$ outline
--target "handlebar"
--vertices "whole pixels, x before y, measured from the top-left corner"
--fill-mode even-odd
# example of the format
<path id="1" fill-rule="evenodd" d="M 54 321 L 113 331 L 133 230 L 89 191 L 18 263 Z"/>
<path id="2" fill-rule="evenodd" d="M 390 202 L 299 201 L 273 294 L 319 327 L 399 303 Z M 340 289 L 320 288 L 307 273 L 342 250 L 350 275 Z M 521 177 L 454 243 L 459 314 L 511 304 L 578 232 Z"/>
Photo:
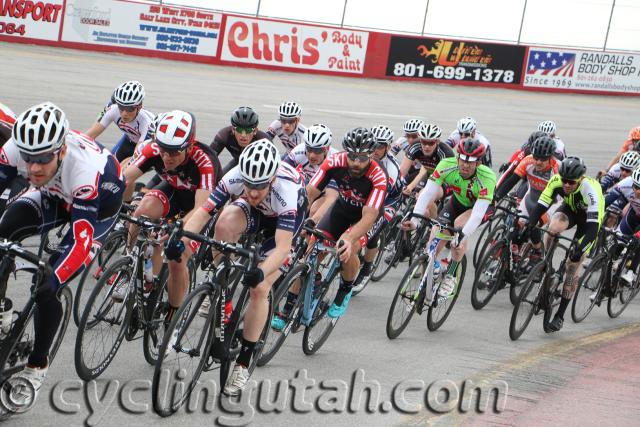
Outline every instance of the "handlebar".
<path id="1" fill-rule="evenodd" d="M 0 252 L 9 253 L 15 256 L 23 259 L 37 266 L 41 269 L 46 276 L 49 276 L 52 272 L 51 266 L 36 255 L 24 249 L 17 243 L 6 240 L 0 242 Z"/>
<path id="2" fill-rule="evenodd" d="M 303 230 L 317 238 L 317 239 L 321 241 L 325 241 L 331 245 L 336 245 L 336 241 L 333 240 L 329 238 L 322 232 L 303 223 L 302 228 Z M 342 239 L 339 243 L 338 241 L 338 246 L 342 246 L 343 242 Z"/>
<path id="3" fill-rule="evenodd" d="M 412 213 L 411 216 L 419 219 L 419 220 L 427 222 L 430 226 L 437 226 L 442 229 L 449 231 L 453 234 L 458 234 L 459 237 L 462 237 L 462 229 L 443 224 L 436 220 L 426 217 L 423 215 L 415 213 Z"/>

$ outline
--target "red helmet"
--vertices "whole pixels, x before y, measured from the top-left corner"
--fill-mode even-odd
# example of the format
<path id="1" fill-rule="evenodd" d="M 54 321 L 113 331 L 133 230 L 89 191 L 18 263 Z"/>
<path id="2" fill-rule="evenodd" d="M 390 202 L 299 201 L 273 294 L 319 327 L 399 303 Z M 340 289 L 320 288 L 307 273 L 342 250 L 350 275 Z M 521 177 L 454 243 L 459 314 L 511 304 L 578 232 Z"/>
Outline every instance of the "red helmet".
<path id="1" fill-rule="evenodd" d="M 472 137 L 468 137 L 460 141 L 457 147 L 458 156 L 461 160 L 468 161 L 480 161 L 484 156 L 486 151 L 486 147 L 478 140 Z"/>
<path id="2" fill-rule="evenodd" d="M 631 140 L 640 140 L 640 126 L 632 128 L 629 132 L 629 134 L 628 138 Z"/>

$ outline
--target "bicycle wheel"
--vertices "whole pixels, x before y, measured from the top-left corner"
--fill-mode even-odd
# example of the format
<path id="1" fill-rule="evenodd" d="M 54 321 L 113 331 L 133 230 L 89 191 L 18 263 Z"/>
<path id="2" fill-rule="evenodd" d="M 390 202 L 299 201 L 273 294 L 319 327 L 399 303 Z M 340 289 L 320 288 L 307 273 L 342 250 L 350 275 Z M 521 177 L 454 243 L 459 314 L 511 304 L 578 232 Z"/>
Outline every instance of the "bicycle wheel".
<path id="1" fill-rule="evenodd" d="M 88 299 L 101 275 L 109 266 L 114 261 L 121 257 L 117 256 L 123 253 L 127 243 L 127 229 L 114 230 L 106 239 L 104 243 L 95 255 L 88 266 L 83 270 L 78 283 L 75 287 L 75 298 L 73 308 L 73 316 L 74 322 L 78 327 L 81 316 Z"/>
<path id="2" fill-rule="evenodd" d="M 158 353 L 162 340 L 163 335 L 162 326 L 169 307 L 167 286 L 168 276 L 168 267 L 164 264 L 153 290 L 146 299 L 145 318 L 147 324 L 144 329 L 143 338 L 143 351 L 145 359 L 150 365 L 155 365 L 158 357 Z"/>
<path id="3" fill-rule="evenodd" d="M 606 279 L 606 254 L 601 254 L 594 259 L 585 270 L 580 279 L 579 284 L 574 295 L 572 303 L 571 312 L 572 319 L 575 323 L 579 323 L 586 318 L 593 308 L 596 302 L 596 295 L 598 294 Z"/>
<path id="4" fill-rule="evenodd" d="M 416 295 L 428 260 L 427 256 L 422 255 L 412 263 L 400 282 L 395 294 L 388 314 L 386 326 L 386 331 L 388 339 L 395 339 L 403 332 L 414 314 L 421 296 Z"/>
<path id="5" fill-rule="evenodd" d="M 303 299 L 301 296 L 297 298 L 293 307 L 287 315 L 283 314 L 289 291 L 296 283 L 300 283 L 299 294 L 303 291 L 302 284 L 306 276 L 307 267 L 301 264 L 297 264 L 292 268 L 278 285 L 277 290 L 274 295 L 273 314 L 281 314 L 281 318 L 285 320 L 285 326 L 280 330 L 271 327 L 263 348 L 262 354 L 257 361 L 257 366 L 265 366 L 275 356 L 291 331 L 293 324 L 297 321 Z"/>
<path id="6" fill-rule="evenodd" d="M 302 346 L 304 354 L 309 355 L 313 355 L 319 350 L 329 337 L 339 318 L 328 318 L 327 312 L 335 298 L 339 286 L 340 278 L 337 268 L 328 268 L 333 264 L 335 255 L 333 254 L 325 257 L 320 269 L 324 269 L 320 289 L 317 289 L 318 285 L 314 291 L 320 291 L 318 297 L 319 301 L 313 314 L 311 322 L 304 330 Z"/>
<path id="7" fill-rule="evenodd" d="M 512 305 L 516 304 L 524 287 L 524 283 L 526 280 L 529 270 L 529 266 L 535 264 L 536 262 L 532 262 L 530 256 L 533 250 L 531 243 L 525 243 L 520 249 L 520 260 L 515 266 L 515 270 L 512 274 L 512 282 L 509 291 L 510 300 Z"/>
<path id="8" fill-rule="evenodd" d="M 398 221 L 392 220 L 392 221 L 383 232 L 384 240 L 381 239 L 379 246 L 379 250 L 370 280 L 376 282 L 382 280 L 389 271 L 396 263 L 399 250 L 398 241 L 401 231 L 399 228 Z"/>
<path id="9" fill-rule="evenodd" d="M 49 366 L 52 363 L 62 343 L 70 319 L 73 306 L 73 300 L 72 293 L 68 286 L 63 287 L 58 296 L 60 302 L 62 307 L 62 317 L 49 351 Z"/>
<path id="10" fill-rule="evenodd" d="M 186 297 L 181 307 L 175 314 L 163 337 L 154 371 L 152 386 L 152 398 L 154 411 L 163 417 L 169 416 L 177 411 L 187 400 L 196 385 L 204 367 L 210 359 L 210 351 L 215 331 L 213 327 L 218 311 L 218 295 L 211 284 L 205 284 L 198 287 Z M 198 312 L 205 299 L 210 303 L 208 313 L 206 317 L 201 316 Z M 177 334 L 173 332 L 178 330 Z"/>
<path id="11" fill-rule="evenodd" d="M 79 324 L 75 347 L 75 369 L 82 380 L 89 381 L 98 377 L 109 365 L 115 356 L 123 339 L 132 314 L 132 304 L 129 300 L 132 296 L 131 288 L 127 290 L 127 294 L 123 302 L 115 302 L 112 298 L 112 294 L 116 286 L 121 284 L 130 288 L 132 280 L 132 267 L 130 258 L 123 258 L 113 263 L 104 273 L 98 281 L 88 300 Z"/>
<path id="12" fill-rule="evenodd" d="M 629 283 L 621 278 L 623 267 L 630 258 L 626 257 L 620 265 L 619 271 L 612 277 L 611 286 L 612 290 L 607 303 L 607 312 L 610 318 L 617 318 L 626 308 L 637 292 L 637 289 L 639 280 L 636 278 L 633 283 Z"/>
<path id="13" fill-rule="evenodd" d="M 509 255 L 508 253 L 510 249 L 505 242 L 500 242 L 487 251 L 487 252 L 480 262 L 475 275 L 471 293 L 471 302 L 474 309 L 479 310 L 486 306 L 486 305 L 496 293 L 502 283 L 505 279 L 505 273 L 508 266 Z"/>
<path id="14" fill-rule="evenodd" d="M 440 328 L 447 318 L 452 310 L 460 294 L 460 291 L 463 284 L 466 272 L 466 256 L 464 256 L 457 268 L 456 275 L 456 286 L 453 294 L 445 298 L 436 297 L 430 306 L 427 313 L 427 326 L 430 331 L 435 331 Z"/>
<path id="15" fill-rule="evenodd" d="M 511 318 L 509 328 L 509 337 L 514 341 L 518 339 L 526 329 L 539 305 L 542 291 L 542 285 L 545 279 L 545 273 L 544 275 L 545 266 L 544 262 L 540 262 L 532 268 L 525 280 L 519 299 L 514 307 Z"/>
<path id="16" fill-rule="evenodd" d="M 504 239 L 506 235 L 506 227 L 501 222 L 504 216 L 499 214 L 486 225 L 483 231 L 487 230 L 484 236 L 484 240 L 481 240 L 481 235 L 477 242 L 476 247 L 474 250 L 474 254 L 477 258 L 475 261 L 474 268 L 477 268 L 478 263 L 481 261 L 488 248 L 497 242 Z"/>

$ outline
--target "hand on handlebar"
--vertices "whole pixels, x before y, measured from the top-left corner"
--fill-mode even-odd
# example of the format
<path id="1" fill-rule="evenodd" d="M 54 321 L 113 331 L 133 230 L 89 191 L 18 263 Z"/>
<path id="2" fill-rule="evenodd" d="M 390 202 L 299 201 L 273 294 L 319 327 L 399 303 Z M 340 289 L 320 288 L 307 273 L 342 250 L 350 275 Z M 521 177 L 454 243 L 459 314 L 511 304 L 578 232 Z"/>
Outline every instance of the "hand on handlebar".
<path id="1" fill-rule="evenodd" d="M 264 279 L 264 274 L 263 270 L 258 267 L 254 267 L 244 272 L 243 280 L 243 284 L 252 288 L 257 287 Z"/>
<path id="2" fill-rule="evenodd" d="M 350 240 L 341 238 L 338 242 L 337 247 L 337 252 L 339 256 L 339 258 L 341 262 L 345 262 L 351 257 L 352 251 L 352 244 Z"/>
<path id="3" fill-rule="evenodd" d="M 409 231 L 413 230 L 417 228 L 417 223 L 414 219 L 410 219 L 401 223 L 401 230 L 405 231 Z"/>

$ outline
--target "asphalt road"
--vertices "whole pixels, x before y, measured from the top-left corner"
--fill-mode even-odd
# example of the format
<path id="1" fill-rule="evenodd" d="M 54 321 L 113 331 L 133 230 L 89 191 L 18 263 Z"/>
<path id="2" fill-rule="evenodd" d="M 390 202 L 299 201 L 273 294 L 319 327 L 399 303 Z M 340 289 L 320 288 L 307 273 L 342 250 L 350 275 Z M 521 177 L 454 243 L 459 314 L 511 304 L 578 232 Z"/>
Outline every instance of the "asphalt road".
<path id="1" fill-rule="evenodd" d="M 485 309 L 475 312 L 468 301 L 474 272 L 468 271 L 460 299 L 442 329 L 429 334 L 424 317 L 416 316 L 400 338 L 391 342 L 385 335 L 385 324 L 392 296 L 406 267 L 404 263 L 381 283 L 372 284 L 354 300 L 324 347 L 315 356 L 307 357 L 301 352 L 301 334 L 291 336 L 269 366 L 256 370 L 254 378 L 270 389 L 250 395 L 254 410 L 246 402 L 233 405 L 227 401 L 212 412 L 182 412 L 163 420 L 143 406 L 151 401 L 147 386 L 153 372 L 142 356 L 141 341 L 124 342 L 113 363 L 94 386 L 79 391 L 73 360 L 76 327 L 71 323 L 64 342 L 35 407 L 27 414 L 11 418 L 11 425 L 117 425 L 244 424 L 252 420 L 256 425 L 289 424 L 315 426 L 337 423 L 343 425 L 427 424 L 431 425 L 480 424 L 517 424 L 521 414 L 541 403 L 550 390 L 562 390 L 579 372 L 573 356 L 608 347 L 609 343 L 639 330 L 639 306 L 635 301 L 619 319 L 609 320 L 604 308 L 595 308 L 589 318 L 578 326 L 567 320 L 561 333 L 551 335 L 543 333 L 539 316 L 518 342 L 511 342 L 507 332 L 512 309 L 505 292 L 499 293 Z M 154 112 L 183 108 L 196 114 L 198 139 L 209 143 L 218 129 L 227 125 L 231 111 L 239 105 L 251 105 L 260 115 L 263 130 L 276 117 L 278 103 L 292 98 L 303 106 L 303 124 L 325 123 L 333 130 L 336 147 L 347 128 L 388 124 L 399 136 L 404 119 L 418 117 L 437 123 L 448 133 L 460 117 L 470 115 L 477 120 L 479 130 L 491 140 L 496 167 L 508 157 L 542 119 L 554 120 L 570 154 L 583 156 L 591 174 L 604 167 L 625 138 L 630 127 L 637 125 L 636 98 L 537 93 L 507 90 L 319 76 L 248 69 L 218 67 L 154 59 L 2 43 L 0 49 L 3 65 L 0 69 L 0 100 L 17 112 L 49 99 L 64 109 L 73 128 L 83 131 L 90 127 L 116 85 L 125 80 L 140 79 L 146 90 L 145 107 Z M 425 406 L 425 395 L 432 400 L 440 386 L 451 388 L 468 379 L 508 385 L 503 411 L 488 418 L 454 404 Z M 351 383 L 360 390 L 363 382 L 380 388 L 380 399 L 369 412 L 352 400 Z M 277 381 L 290 380 L 289 395 L 280 395 L 282 406 L 268 405 L 269 395 L 275 393 Z M 422 405 L 412 408 L 389 405 L 394 390 L 398 393 L 409 386 L 420 387 L 406 392 L 406 404 Z M 98 140 L 111 147 L 120 133 L 112 127 Z M 138 386 L 132 397 L 142 406 L 127 405 L 128 387 Z M 638 411 L 638 402 L 625 405 L 619 410 Z M 301 384 L 305 374 L 310 386 L 303 397 Z M 587 418 L 595 423 L 605 412 Z M 202 379 L 217 379 L 210 373 Z M 551 418 L 551 424 L 564 421 Z"/>

